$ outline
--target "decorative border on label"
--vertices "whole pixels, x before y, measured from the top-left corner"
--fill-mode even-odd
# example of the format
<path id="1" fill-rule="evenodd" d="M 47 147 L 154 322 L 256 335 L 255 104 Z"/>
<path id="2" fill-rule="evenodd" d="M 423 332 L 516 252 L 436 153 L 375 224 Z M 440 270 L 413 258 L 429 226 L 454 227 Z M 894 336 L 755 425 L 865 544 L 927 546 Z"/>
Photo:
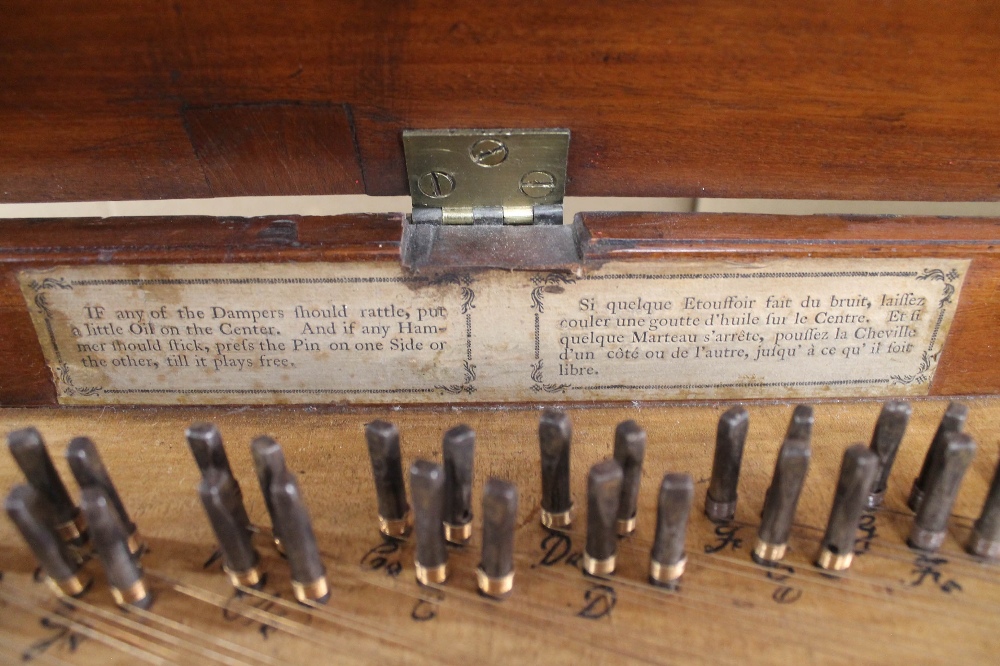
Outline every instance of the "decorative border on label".
<path id="1" fill-rule="evenodd" d="M 576 284 L 576 279 L 572 275 L 552 272 L 542 276 L 535 276 L 530 280 L 535 286 L 531 292 L 531 308 L 534 312 L 534 362 L 531 366 L 530 377 L 533 383 L 530 388 L 533 392 L 558 393 L 565 393 L 567 389 L 573 388 L 568 384 L 561 384 L 545 383 L 543 376 L 544 366 L 543 361 L 540 357 L 540 334 L 541 316 L 544 312 L 544 298 L 547 293 L 560 293 L 565 290 L 561 285 Z"/>
<path id="2" fill-rule="evenodd" d="M 434 278 L 417 276 L 383 277 L 265 278 L 176 278 L 92 279 L 70 280 L 63 278 L 49 278 L 31 281 L 28 285 L 34 294 L 33 303 L 42 316 L 51 347 L 56 357 L 54 374 L 62 395 L 85 397 L 120 394 L 193 394 L 282 395 L 393 394 L 471 394 L 475 392 L 476 366 L 473 360 L 472 311 L 475 307 L 476 294 L 472 287 L 475 281 L 471 275 L 445 274 Z M 360 389 L 108 389 L 99 386 L 77 386 L 57 342 L 53 329 L 53 313 L 49 304 L 48 290 L 71 290 L 77 286 L 89 286 L 206 285 L 331 284 L 356 284 L 360 283 L 400 283 L 424 286 L 454 285 L 461 288 L 461 312 L 465 319 L 465 334 L 466 357 L 463 361 L 464 380 L 461 384 L 437 385 L 431 388 Z"/>
<path id="3" fill-rule="evenodd" d="M 580 281 L 648 280 L 653 281 L 798 278 L 840 278 L 911 277 L 917 280 L 942 281 L 942 294 L 938 303 L 936 322 L 927 349 L 923 351 L 920 364 L 913 374 L 874 379 L 785 382 L 744 382 L 693 384 L 657 384 L 649 385 L 627 384 L 583 385 L 545 383 L 543 378 L 544 362 L 540 355 L 541 316 L 544 312 L 544 297 L 546 293 L 561 293 L 564 289 L 561 285 L 577 284 L 577 278 L 567 274 L 553 273 L 532 278 L 531 308 L 534 312 L 534 362 L 531 367 L 532 391 L 549 393 L 573 391 L 612 390 L 675 390 L 831 386 L 884 384 L 889 385 L 909 385 L 930 383 L 931 369 L 936 363 L 942 350 L 934 351 L 941 327 L 947 314 L 946 306 L 951 304 L 956 289 L 952 283 L 962 275 L 954 268 L 946 272 L 939 268 L 925 268 L 921 274 L 915 271 L 812 271 L 743 273 L 739 272 L 709 273 L 675 273 L 671 274 L 619 273 L 581 276 Z"/>

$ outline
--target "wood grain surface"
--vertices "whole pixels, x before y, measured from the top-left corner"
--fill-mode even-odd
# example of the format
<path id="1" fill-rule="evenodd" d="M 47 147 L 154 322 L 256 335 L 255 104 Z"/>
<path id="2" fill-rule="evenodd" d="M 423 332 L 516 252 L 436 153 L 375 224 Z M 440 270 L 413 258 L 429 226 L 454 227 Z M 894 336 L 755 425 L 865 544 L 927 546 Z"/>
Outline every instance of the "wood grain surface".
<path id="1" fill-rule="evenodd" d="M 112 200 L 310 193 L 405 194 L 406 184 L 400 132 L 406 128 L 560 127 L 572 130 L 568 195 L 948 200 L 1000 200 L 997 173 L 1000 137 L 995 114 L 1000 102 L 1000 9 L 990 0 L 902 0 L 860 4 L 846 0 L 800 2 L 574 3 L 505 2 L 488 8 L 473 2 L 368 3 L 359 0 L 305 1 L 240 6 L 218 0 L 137 3 L 120 0 L 49 3 L 17 0 L 6 4 L 0 40 L 0 201 Z"/>
<path id="2" fill-rule="evenodd" d="M 74 494 L 62 455 L 70 437 L 87 433 L 95 442 L 150 550 L 141 560 L 157 600 L 149 612 L 123 612 L 115 608 L 96 562 L 86 565 L 96 584 L 81 601 L 64 606 L 32 578 L 35 562 L 7 519 L 0 520 L 0 658 L 10 662 L 95 664 L 114 663 L 549 663 L 553 664 L 668 663 L 966 664 L 991 662 L 999 648 L 1000 568 L 964 555 L 963 546 L 997 464 L 1000 400 L 973 401 L 967 428 L 980 447 L 962 486 L 941 552 L 928 559 L 904 546 L 913 518 L 904 501 L 946 403 L 919 400 L 891 477 L 885 505 L 858 535 L 858 556 L 849 572 L 828 576 L 812 565 L 832 501 L 841 455 L 849 444 L 868 441 L 880 406 L 875 401 L 817 405 L 812 463 L 794 525 L 786 568 L 770 570 L 750 561 L 762 503 L 792 404 L 753 405 L 735 522 L 718 530 L 701 514 L 713 452 L 716 419 L 728 405 L 573 409 L 572 491 L 580 512 L 575 526 L 563 536 L 549 538 L 539 524 L 538 409 L 365 410 L 41 409 L 0 411 L 0 432 L 30 425 L 39 427 Z M 517 483 L 520 492 L 514 595 L 501 603 L 478 597 L 473 573 L 479 557 L 479 516 L 470 546 L 450 550 L 448 583 L 421 589 L 414 580 L 412 544 L 385 547 L 377 532 L 375 496 L 362 426 L 377 416 L 400 424 L 404 466 L 418 458 L 439 459 L 443 430 L 464 421 L 478 432 L 473 507 L 477 515 L 485 478 L 496 475 Z M 182 435 L 189 422 L 208 419 L 220 426 L 252 520 L 265 532 L 257 542 L 269 580 L 263 593 L 236 597 L 216 562 L 207 564 L 216 546 L 195 491 L 199 474 Z M 614 425 L 625 418 L 634 418 L 650 433 L 640 493 L 637 533 L 620 543 L 618 573 L 605 579 L 585 578 L 574 555 L 582 548 L 586 469 L 610 454 Z M 287 565 L 267 543 L 268 520 L 249 457 L 248 440 L 263 432 L 277 437 L 304 492 L 334 594 L 327 606 L 307 608 L 291 602 Z M 687 536 L 688 568 L 676 593 L 646 583 L 658 483 L 667 471 L 692 473 L 697 489 Z M 0 457 L 0 487 L 5 492 L 24 479 L 5 451 Z"/>
<path id="3" fill-rule="evenodd" d="M 767 259 L 825 257 L 941 257 L 972 260 L 959 302 L 958 310 L 932 385 L 932 395 L 994 395 L 1000 393 L 1000 263 L 997 253 L 1000 221 L 981 218 L 956 218 L 816 216 L 777 216 L 726 214 L 581 214 L 576 221 L 582 271 L 608 260 L 682 261 L 708 259 L 747 262 Z M 0 242 L 0 357 L 17 360 L 0 365 L 0 405 L 19 406 L 55 404 L 55 390 L 17 281 L 18 270 L 61 265 L 351 261 L 398 261 L 402 216 L 390 215 L 348 215 L 333 217 L 200 218 L 128 218 L 9 221 Z"/>

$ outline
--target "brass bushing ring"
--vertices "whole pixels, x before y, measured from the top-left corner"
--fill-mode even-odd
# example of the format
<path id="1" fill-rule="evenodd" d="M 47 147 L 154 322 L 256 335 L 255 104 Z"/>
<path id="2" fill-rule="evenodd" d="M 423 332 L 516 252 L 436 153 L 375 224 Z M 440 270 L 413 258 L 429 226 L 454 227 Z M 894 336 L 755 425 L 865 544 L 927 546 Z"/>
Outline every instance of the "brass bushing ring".
<path id="1" fill-rule="evenodd" d="M 597 576 L 603 576 L 613 574 L 616 566 L 616 556 L 613 555 L 607 558 L 599 559 L 594 558 L 585 552 L 583 556 L 583 568 L 589 574 Z"/>
<path id="2" fill-rule="evenodd" d="M 566 529 L 571 526 L 573 519 L 574 507 L 571 505 L 569 509 L 563 512 L 555 513 L 550 512 L 541 508 L 541 522 L 544 527 L 550 529 Z"/>

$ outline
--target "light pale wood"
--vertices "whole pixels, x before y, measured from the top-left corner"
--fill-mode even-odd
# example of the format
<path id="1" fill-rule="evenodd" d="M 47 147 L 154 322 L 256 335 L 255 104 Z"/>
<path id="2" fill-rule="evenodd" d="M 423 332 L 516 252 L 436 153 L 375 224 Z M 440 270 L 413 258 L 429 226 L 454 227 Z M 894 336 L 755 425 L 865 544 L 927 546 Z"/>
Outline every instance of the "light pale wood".
<path id="1" fill-rule="evenodd" d="M 976 562 L 961 550 L 996 466 L 1000 400 L 972 401 L 968 429 L 981 446 L 962 488 L 939 566 L 916 587 L 920 566 L 904 541 L 912 521 L 904 499 L 945 405 L 943 401 L 919 401 L 895 468 L 870 553 L 860 556 L 846 576 L 826 577 L 811 565 L 830 506 L 842 451 L 848 444 L 869 439 L 880 405 L 874 401 L 817 405 L 813 458 L 787 560 L 796 572 L 786 580 L 750 561 L 759 512 L 791 404 L 753 405 L 737 515 L 739 548 L 706 555 L 705 547 L 719 542 L 701 512 L 720 405 L 573 408 L 575 432 L 572 466 L 573 492 L 581 512 L 571 534 L 574 552 L 583 545 L 584 478 L 589 465 L 610 454 L 612 429 L 617 421 L 633 417 L 649 431 L 637 533 L 621 543 L 618 573 L 609 581 L 585 578 L 574 565 L 539 566 L 545 533 L 538 523 L 539 489 L 535 409 L 495 410 L 318 411 L 310 409 L 2 410 L 0 431 L 36 424 L 48 440 L 59 469 L 70 479 L 61 456 L 72 435 L 93 436 L 151 551 L 142 559 L 158 599 L 149 613 L 126 614 L 115 608 L 95 561 L 87 567 L 99 580 L 72 612 L 57 602 L 43 585 L 32 582 L 34 560 L 8 521 L 0 520 L 0 660 L 18 661 L 35 644 L 38 663 L 174 663 L 511 663 L 598 664 L 623 662 L 710 663 L 758 662 L 791 663 L 984 663 L 1000 650 L 1000 567 Z M 502 603 L 477 596 L 474 571 L 478 562 L 479 520 L 470 547 L 452 551 L 450 580 L 438 590 L 420 589 L 414 581 L 411 545 L 388 557 L 401 561 L 402 572 L 395 578 L 361 558 L 378 543 L 374 493 L 361 427 L 376 416 L 395 420 L 403 433 L 404 464 L 418 457 L 438 458 L 441 432 L 460 421 L 470 424 L 478 433 L 475 507 L 485 479 L 493 474 L 517 481 L 521 499 L 514 594 Z M 236 600 L 218 565 L 202 568 L 214 549 L 213 538 L 194 490 L 199 475 L 182 436 L 188 422 L 209 419 L 220 425 L 254 522 L 268 525 L 248 454 L 248 440 L 261 432 L 277 436 L 305 493 L 334 592 L 328 606 L 309 610 L 290 601 L 287 567 L 261 537 L 258 544 L 270 577 L 264 597 Z M 695 508 L 688 531 L 688 567 L 680 591 L 671 593 L 646 584 L 657 485 L 665 471 L 689 471 L 696 480 Z M 617 605 L 601 620 L 580 617 L 588 593 L 598 611 L 610 593 L 600 585 L 614 589 Z M 24 482 L 7 453 L 0 454 L 0 488 Z M 59 628 L 69 622 L 75 639 Z M 218 606 L 229 604 L 229 621 Z"/>

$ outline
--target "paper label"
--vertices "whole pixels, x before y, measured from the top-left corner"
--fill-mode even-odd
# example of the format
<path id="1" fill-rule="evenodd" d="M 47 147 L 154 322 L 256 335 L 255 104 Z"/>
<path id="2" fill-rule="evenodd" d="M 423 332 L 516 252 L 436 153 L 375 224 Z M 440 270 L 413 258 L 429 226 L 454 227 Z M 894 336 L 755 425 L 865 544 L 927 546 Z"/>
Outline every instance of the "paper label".
<path id="1" fill-rule="evenodd" d="M 952 320 L 969 261 L 941 259 L 809 259 L 743 265 L 719 261 L 612 262 L 584 275 L 492 271 L 431 277 L 411 275 L 389 263 L 333 263 L 68 267 L 21 273 L 21 284 L 62 404 L 170 404 L 383 403 L 774 398 L 927 395 Z"/>

